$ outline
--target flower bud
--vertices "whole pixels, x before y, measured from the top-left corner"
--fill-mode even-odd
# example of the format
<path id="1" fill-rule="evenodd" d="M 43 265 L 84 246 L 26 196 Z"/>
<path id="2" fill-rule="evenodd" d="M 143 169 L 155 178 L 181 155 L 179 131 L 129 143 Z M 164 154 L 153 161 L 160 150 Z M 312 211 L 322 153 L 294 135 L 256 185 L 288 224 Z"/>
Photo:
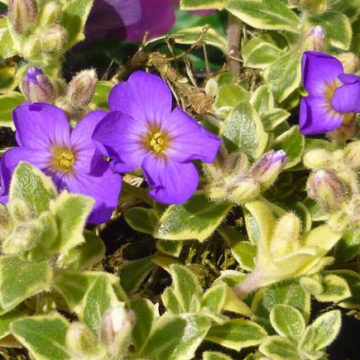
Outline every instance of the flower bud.
<path id="1" fill-rule="evenodd" d="M 346 113 L 348 114 L 344 114 L 344 119 L 342 124 L 340 127 L 333 131 L 326 133 L 326 136 L 331 139 L 338 141 L 345 141 L 353 138 L 357 136 L 358 132 L 358 125 L 356 119 L 356 115 L 352 113 Z"/>
<path id="2" fill-rule="evenodd" d="M 332 155 L 327 150 L 323 149 L 316 149 L 308 151 L 304 154 L 303 161 L 304 166 L 309 169 L 317 169 L 326 168 L 330 166 L 332 162 Z"/>
<path id="3" fill-rule="evenodd" d="M 267 188 L 271 186 L 275 181 L 278 177 L 282 170 L 286 162 L 286 154 L 283 150 L 278 151 L 272 150 L 263 155 L 254 165 L 250 168 L 249 175 L 259 182 L 262 188 Z"/>
<path id="4" fill-rule="evenodd" d="M 95 70 L 91 69 L 89 70 L 85 70 L 78 73 L 71 81 L 68 88 L 67 96 L 70 102 L 80 107 L 87 106 L 90 102 L 95 92 L 95 87 L 98 79 Z"/>
<path id="5" fill-rule="evenodd" d="M 229 189 L 227 198 L 235 203 L 239 205 L 252 200 L 256 198 L 260 193 L 260 186 L 259 182 L 252 177 L 248 176 L 241 179 L 234 185 Z"/>
<path id="6" fill-rule="evenodd" d="M 299 237 L 301 229 L 301 223 L 299 218 L 295 214 L 291 213 L 288 213 L 282 216 L 275 227 L 273 238 L 271 244 L 271 252 L 274 256 L 279 257 L 283 256 L 296 250 L 300 246 L 299 241 Z"/>
<path id="7" fill-rule="evenodd" d="M 57 53 L 62 54 L 64 51 L 64 47 L 67 41 L 67 32 L 63 26 L 57 24 L 53 24 L 53 25 L 43 28 L 42 34 L 40 36 L 40 40 L 42 51 L 46 54 L 52 54 Z"/>
<path id="8" fill-rule="evenodd" d="M 66 344 L 72 359 L 94 359 L 98 358 L 100 352 L 101 354 L 101 348 L 98 343 L 98 341 L 93 331 L 87 327 L 84 323 L 75 322 L 70 325 L 66 334 Z M 103 352 L 105 355 L 105 348 Z"/>
<path id="9" fill-rule="evenodd" d="M 349 52 L 345 53 L 343 53 L 337 56 L 338 59 L 342 62 L 344 69 L 345 72 L 348 73 L 352 73 L 350 74 L 357 72 L 358 69 L 359 71 L 360 62 L 359 58 L 353 53 Z"/>
<path id="10" fill-rule="evenodd" d="M 55 23 L 60 17 L 62 13 L 62 7 L 58 2 L 52 1 L 47 1 L 43 6 L 39 17 L 39 21 L 40 25 L 49 25 Z"/>
<path id="11" fill-rule="evenodd" d="M 307 184 L 307 191 L 310 198 L 317 200 L 324 209 L 329 212 L 333 212 L 339 209 L 341 202 L 345 200 L 345 189 L 344 185 L 338 176 L 333 171 L 329 170 L 318 170 L 310 175 Z"/>
<path id="12" fill-rule="evenodd" d="M 311 28 L 310 29 L 306 36 L 304 44 L 304 49 L 310 51 L 315 51 L 322 52 L 325 50 L 326 46 L 326 37 L 321 26 L 315 26 Z"/>
<path id="13" fill-rule="evenodd" d="M 100 331 L 100 340 L 103 345 L 108 349 L 113 356 L 119 356 L 125 352 L 128 346 L 130 341 L 130 337 L 133 326 L 133 315 L 130 311 L 129 313 L 123 306 L 119 306 L 108 310 L 104 315 L 102 319 Z"/>
<path id="14" fill-rule="evenodd" d="M 9 0 L 8 6 L 10 17 L 11 23 L 13 26 L 16 33 L 20 34 L 24 34 L 31 26 L 35 21 L 38 12 L 36 0 Z"/>
<path id="15" fill-rule="evenodd" d="M 345 150 L 345 163 L 353 169 L 355 170 L 359 170 L 360 168 L 360 141 L 353 141 L 346 146 L 344 152 Z"/>
<path id="16" fill-rule="evenodd" d="M 41 102 L 52 103 L 55 98 L 55 92 L 53 87 L 49 79 L 40 69 L 33 67 L 29 67 L 25 76 L 23 80 L 23 90 L 27 98 L 31 102 Z"/>

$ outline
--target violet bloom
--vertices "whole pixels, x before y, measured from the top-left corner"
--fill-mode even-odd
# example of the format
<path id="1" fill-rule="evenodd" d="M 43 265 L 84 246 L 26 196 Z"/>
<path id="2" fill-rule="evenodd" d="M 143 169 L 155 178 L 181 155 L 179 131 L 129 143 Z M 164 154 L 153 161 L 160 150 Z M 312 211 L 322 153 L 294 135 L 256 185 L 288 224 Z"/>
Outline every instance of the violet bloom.
<path id="1" fill-rule="evenodd" d="M 3 204 L 7 201 L 10 182 L 12 173 L 20 161 L 29 162 L 51 177 L 59 190 L 66 189 L 72 192 L 92 196 L 95 200 L 95 206 L 88 219 L 89 223 L 99 224 L 109 220 L 112 212 L 117 205 L 121 186 L 121 179 L 119 175 L 113 173 L 108 163 L 96 148 L 92 140 L 92 135 L 95 127 L 107 114 L 102 111 L 94 111 L 85 116 L 81 122 L 71 131 L 68 121 L 63 111 L 55 106 L 44 103 L 36 103 L 30 104 L 26 103 L 17 107 L 13 113 L 16 130 L 16 138 L 19 146 L 6 151 L 1 160 L 1 187 L 0 200 Z"/>
<path id="2" fill-rule="evenodd" d="M 156 200 L 162 203 L 169 204 L 183 203 L 190 198 L 197 188 L 199 179 L 198 173 L 192 161 L 197 159 L 209 163 L 214 160 L 221 143 L 220 139 L 200 126 L 197 122 L 178 107 L 172 110 L 172 94 L 166 83 L 158 76 L 141 71 L 137 71 L 131 75 L 128 81 L 120 83 L 113 88 L 109 97 L 109 106 L 111 111 L 97 127 L 94 132 L 94 140 L 98 143 L 103 155 L 113 159 L 114 170 L 121 173 L 134 170 L 141 167 L 148 183 L 152 188 L 150 195 Z"/>
<path id="3" fill-rule="evenodd" d="M 300 128 L 302 133 L 308 135 L 315 134 L 319 134 L 332 131 L 340 127 L 344 121 L 352 118 L 356 112 L 360 112 L 360 78 L 354 75 L 344 73 L 343 67 L 340 61 L 333 57 L 324 53 L 308 51 L 304 53 L 302 60 L 302 70 L 303 84 L 309 95 L 301 100 L 300 107 Z"/>

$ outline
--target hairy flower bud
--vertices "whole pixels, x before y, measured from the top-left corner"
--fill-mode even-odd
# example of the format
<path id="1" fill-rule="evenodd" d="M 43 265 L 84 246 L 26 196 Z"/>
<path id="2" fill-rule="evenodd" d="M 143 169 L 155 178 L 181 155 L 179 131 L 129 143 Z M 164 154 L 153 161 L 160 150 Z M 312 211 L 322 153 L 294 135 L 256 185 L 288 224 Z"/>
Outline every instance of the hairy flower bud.
<path id="1" fill-rule="evenodd" d="M 58 2 L 54 1 L 47 1 L 43 6 L 39 17 L 39 21 L 40 25 L 49 25 L 55 23 L 60 17 L 62 13 L 62 7 Z"/>
<path id="2" fill-rule="evenodd" d="M 89 104 L 95 92 L 95 87 L 98 79 L 95 70 L 91 69 L 87 70 L 84 70 L 78 73 L 71 81 L 68 88 L 67 97 L 70 102 L 80 107 L 85 106 Z"/>
<path id="3" fill-rule="evenodd" d="M 330 166 L 332 161 L 332 154 L 326 150 L 324 149 L 315 149 L 309 151 L 305 153 L 303 158 L 303 162 L 306 168 L 311 169 L 317 169 L 326 168 Z"/>
<path id="4" fill-rule="evenodd" d="M 260 193 L 260 184 L 253 177 L 247 176 L 240 180 L 229 189 L 228 194 L 228 199 L 234 202 L 239 205 L 252 200 L 256 198 Z"/>
<path id="5" fill-rule="evenodd" d="M 282 170 L 286 162 L 286 156 L 285 152 L 281 150 L 279 151 L 271 150 L 263 155 L 254 165 L 250 168 L 249 175 L 259 182 L 262 188 L 267 188 L 273 184 L 278 177 Z"/>
<path id="6" fill-rule="evenodd" d="M 315 26 L 311 28 L 310 29 L 306 36 L 304 44 L 304 49 L 310 51 L 315 51 L 322 52 L 325 50 L 326 46 L 326 37 L 321 26 Z"/>
<path id="7" fill-rule="evenodd" d="M 36 0 L 9 0 L 8 6 L 10 17 L 11 23 L 13 26 L 16 33 L 20 34 L 24 34 L 31 26 L 35 21 L 38 12 Z"/>
<path id="8" fill-rule="evenodd" d="M 271 252 L 273 255 L 278 257 L 283 256 L 295 250 L 300 246 L 299 241 L 299 237 L 301 229 L 301 224 L 300 220 L 296 215 L 292 213 L 288 213 L 281 217 L 276 226 L 274 232 L 273 239 L 271 243 Z"/>
<path id="9" fill-rule="evenodd" d="M 52 54 L 57 53 L 62 54 L 64 50 L 64 47 L 67 41 L 67 32 L 65 28 L 57 24 L 52 25 L 44 28 L 40 36 L 40 40 L 42 51 L 46 54 Z"/>
<path id="10" fill-rule="evenodd" d="M 108 310 L 104 315 L 102 319 L 100 331 L 100 340 L 103 345 L 108 349 L 113 356 L 120 356 L 120 354 L 124 354 L 124 352 L 130 340 L 130 335 L 132 330 L 133 324 L 133 314 L 125 309 L 123 306 L 119 306 Z"/>
<path id="11" fill-rule="evenodd" d="M 23 90 L 27 98 L 31 102 L 40 102 L 53 103 L 55 96 L 55 92 L 53 87 L 49 79 L 40 69 L 33 67 L 29 67 L 25 76 L 23 80 Z"/>
<path id="12" fill-rule="evenodd" d="M 353 169 L 355 170 L 359 170 L 360 168 L 360 141 L 353 141 L 346 146 L 344 151 L 345 153 L 345 163 Z"/>
<path id="13" fill-rule="evenodd" d="M 358 69 L 359 71 L 360 62 L 359 58 L 353 53 L 349 52 L 345 53 L 343 53 L 337 56 L 338 59 L 342 62 L 344 69 L 345 72 L 348 73 L 353 73 L 357 72 Z"/>
<path id="14" fill-rule="evenodd" d="M 329 170 L 323 170 L 323 169 L 315 172 L 310 175 L 307 184 L 307 191 L 310 198 L 317 200 L 324 209 L 329 212 L 333 212 L 339 209 L 341 203 L 345 198 L 345 189 L 344 185 L 338 176 L 333 171 Z"/>

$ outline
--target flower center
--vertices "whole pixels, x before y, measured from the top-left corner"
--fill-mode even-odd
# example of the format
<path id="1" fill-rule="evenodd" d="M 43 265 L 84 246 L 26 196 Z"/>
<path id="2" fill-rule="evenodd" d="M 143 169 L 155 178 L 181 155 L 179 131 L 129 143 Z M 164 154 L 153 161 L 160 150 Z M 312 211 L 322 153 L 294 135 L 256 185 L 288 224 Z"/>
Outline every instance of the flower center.
<path id="1" fill-rule="evenodd" d="M 54 170 L 63 172 L 67 172 L 73 169 L 73 165 L 75 162 L 75 156 L 73 152 L 70 148 L 60 147 L 55 147 L 53 150 L 53 155 L 52 164 L 54 168 Z"/>
<path id="2" fill-rule="evenodd" d="M 327 83 L 324 89 L 324 96 L 326 100 L 326 106 L 325 104 L 327 111 L 337 115 L 343 115 L 339 113 L 332 107 L 331 102 L 333 96 L 336 89 L 341 86 L 341 82 L 337 80 L 333 80 L 333 81 Z"/>
<path id="3" fill-rule="evenodd" d="M 162 154 L 168 148 L 169 142 L 168 136 L 165 134 L 160 130 L 154 130 L 156 131 L 151 131 L 145 138 L 144 142 L 147 149 L 157 154 Z"/>

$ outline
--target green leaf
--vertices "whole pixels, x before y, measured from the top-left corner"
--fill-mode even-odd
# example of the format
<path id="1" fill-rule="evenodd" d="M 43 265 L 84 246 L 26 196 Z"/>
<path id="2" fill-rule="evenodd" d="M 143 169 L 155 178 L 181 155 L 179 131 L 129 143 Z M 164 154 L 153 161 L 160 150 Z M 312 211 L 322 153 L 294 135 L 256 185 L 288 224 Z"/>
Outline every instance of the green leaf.
<path id="1" fill-rule="evenodd" d="M 252 301 L 251 308 L 253 315 L 253 320 L 264 326 L 267 330 L 271 331 L 271 328 L 269 318 L 271 310 L 275 305 L 280 304 L 289 305 L 300 311 L 306 321 L 309 319 L 310 311 L 310 295 L 301 288 L 297 280 L 289 280 L 285 282 L 275 284 L 257 291 Z"/>
<path id="2" fill-rule="evenodd" d="M 243 101 L 238 104 L 228 116 L 225 121 L 222 129 L 222 133 L 226 147 L 231 151 L 237 151 L 241 150 L 254 159 L 259 158 L 263 153 L 267 144 L 268 136 L 265 132 L 259 116 L 251 104 L 248 102 Z"/>
<path id="3" fill-rule="evenodd" d="M 265 79 L 268 85 L 274 94 L 275 98 L 278 102 L 282 102 L 288 98 L 293 91 L 297 89 L 300 85 L 301 81 L 301 54 L 298 50 L 294 50 L 286 53 L 277 60 L 266 69 L 265 74 Z"/>
<path id="4" fill-rule="evenodd" d="M 12 333 L 29 351 L 32 356 L 37 360 L 66 360 L 71 358 L 65 347 L 65 339 L 69 324 L 65 318 L 56 313 L 55 313 L 44 316 L 36 316 L 24 318 L 14 321 L 11 325 L 11 329 Z"/>
<path id="5" fill-rule="evenodd" d="M 273 360 L 299 360 L 299 356 L 297 350 L 295 346 L 289 339 L 283 338 L 279 336 L 272 336 L 265 340 L 261 345 L 259 349 L 262 353 Z"/>
<path id="6" fill-rule="evenodd" d="M 21 93 L 13 91 L 10 91 L 0 96 L 0 126 L 2 126 L 14 128 L 14 126 L 12 118 L 12 113 L 15 108 L 26 100 L 24 96 Z"/>
<path id="7" fill-rule="evenodd" d="M 90 197 L 77 194 L 69 193 L 67 191 L 63 191 L 54 202 L 50 203 L 50 209 L 57 221 L 59 233 L 57 241 L 52 250 L 57 252 L 61 252 L 65 254 L 71 249 L 84 242 L 85 240 L 83 235 L 83 231 L 86 223 L 86 220 L 92 209 L 95 201 Z"/>
<path id="8" fill-rule="evenodd" d="M 178 299 L 184 312 L 195 312 L 199 311 L 198 305 L 200 305 L 200 298 L 202 294 L 202 289 L 197 278 L 189 269 L 184 266 L 176 264 L 170 266 L 173 283 L 174 293 Z"/>
<path id="9" fill-rule="evenodd" d="M 140 354 L 152 360 L 189 360 L 193 358 L 196 350 L 206 335 L 211 325 L 211 321 L 205 316 L 188 314 L 184 315 L 177 315 L 165 313 L 155 324 L 150 334 L 148 341 L 141 350 Z"/>
<path id="10" fill-rule="evenodd" d="M 274 108 L 274 99 L 273 95 L 271 91 L 267 85 L 263 85 L 256 89 L 256 90 L 253 94 L 250 101 L 254 108 L 261 117 L 272 109 Z"/>
<path id="11" fill-rule="evenodd" d="M 357 273 L 353 271 L 349 270 L 337 270 L 330 273 L 335 274 L 346 280 L 347 283 L 351 291 L 351 297 L 347 299 L 339 305 L 343 306 L 341 307 L 360 309 L 360 275 Z"/>
<path id="12" fill-rule="evenodd" d="M 302 340 L 301 339 L 300 347 L 305 350 L 313 351 L 317 351 L 322 349 L 329 345 L 335 339 L 338 334 L 340 330 L 341 324 L 341 314 L 339 310 L 333 310 L 322 315 L 315 320 L 306 330 Z"/>
<path id="13" fill-rule="evenodd" d="M 67 30 L 68 36 L 68 48 L 70 48 L 78 42 L 84 39 L 83 29 L 85 25 L 88 15 L 93 4 L 94 0 L 70 0 L 64 7 L 62 12 L 62 16 L 60 20 L 60 24 Z"/>
<path id="14" fill-rule="evenodd" d="M 118 299 L 111 283 L 107 277 L 104 275 L 98 277 L 92 284 L 85 295 L 81 311 L 79 317 L 82 320 L 96 333 L 98 332 L 100 325 L 102 317 L 107 310 L 113 307 L 115 307 L 121 304 Z"/>
<path id="15" fill-rule="evenodd" d="M 119 270 L 120 281 L 122 286 L 126 292 L 130 294 L 136 292 L 142 283 L 149 274 L 154 268 L 156 266 L 152 262 L 150 256 L 145 258 L 128 261 L 122 264 Z"/>
<path id="16" fill-rule="evenodd" d="M 89 269 L 93 266 L 97 264 L 104 258 L 105 254 L 105 246 L 101 239 L 94 233 L 89 231 L 84 232 L 85 238 L 85 243 L 71 249 L 66 256 L 61 259 L 61 267 L 64 267 L 68 269 L 80 270 L 84 270 Z"/>
<path id="17" fill-rule="evenodd" d="M 254 37 L 246 43 L 243 49 L 241 54 L 244 60 L 244 64 L 246 67 L 263 69 L 265 68 L 274 62 L 282 55 L 283 51 L 277 47 L 273 44 L 263 40 L 262 38 Z"/>
<path id="18" fill-rule="evenodd" d="M 125 210 L 124 217 L 126 221 L 134 230 L 152 235 L 154 231 L 156 224 L 152 215 L 152 209 L 148 209 L 140 207 L 136 207 Z"/>
<path id="19" fill-rule="evenodd" d="M 351 296 L 351 292 L 346 280 L 336 275 L 331 274 L 324 277 L 322 281 L 322 292 L 318 294 L 314 294 L 316 299 L 321 302 L 339 302 Z"/>
<path id="20" fill-rule="evenodd" d="M 16 310 L 13 310 L 9 312 L 0 316 L 0 339 L 5 337 L 5 336 L 9 335 L 10 331 L 10 327 L 11 323 L 20 318 L 24 317 L 24 313 L 21 312 Z"/>
<path id="21" fill-rule="evenodd" d="M 0 58 L 2 59 L 6 59 L 12 57 L 16 55 L 16 51 L 14 46 L 13 39 L 10 33 L 8 26 L 8 22 L 7 17 L 3 16 L 0 20 Z"/>
<path id="22" fill-rule="evenodd" d="M 284 150 L 286 154 L 287 158 L 287 162 L 284 168 L 285 169 L 291 168 L 299 163 L 301 160 L 305 144 L 305 140 L 303 135 L 301 134 L 298 126 L 292 126 L 289 130 L 285 132 L 276 139 L 273 146 L 274 150 Z"/>
<path id="23" fill-rule="evenodd" d="M 209 310 L 215 314 L 219 314 L 223 308 L 225 304 L 227 296 L 227 291 L 228 289 L 225 283 L 220 283 L 218 284 L 213 286 L 207 290 L 203 296 L 201 303 L 201 307 Z"/>
<path id="24" fill-rule="evenodd" d="M 300 311 L 289 305 L 283 304 L 276 304 L 272 309 L 270 313 L 270 319 L 272 327 L 276 330 L 279 335 L 290 338 L 296 341 L 301 337 L 305 329 L 305 322 L 303 317 Z"/>
<path id="25" fill-rule="evenodd" d="M 240 319 L 232 319 L 223 325 L 219 326 L 215 326 L 211 328 L 206 338 L 211 341 L 228 348 L 233 349 L 237 351 L 245 347 L 254 346 L 260 344 L 267 335 L 266 331 L 260 326 L 254 322 L 247 320 L 238 318 Z"/>
<path id="26" fill-rule="evenodd" d="M 154 235 L 157 238 L 168 240 L 187 240 L 196 239 L 200 241 L 206 240 L 215 230 L 227 215 L 233 206 L 228 203 L 216 203 L 210 202 L 204 194 L 198 191 L 189 201 L 181 205 L 171 205 L 161 217 Z"/>
<path id="27" fill-rule="evenodd" d="M 47 262 L 42 262 L 36 263 L 23 260 L 15 256 L 2 256 L 0 259 L 0 303 L 4 310 L 10 310 L 26 299 L 43 291 L 49 291 L 51 284 L 52 276 L 52 272 L 51 268 Z"/>
<path id="28" fill-rule="evenodd" d="M 334 249 L 335 259 L 336 257 L 337 262 L 341 263 L 346 262 L 354 258 L 359 254 L 360 250 L 360 231 L 357 229 L 351 229 L 345 233 Z"/>
<path id="29" fill-rule="evenodd" d="M 14 199 L 18 199 L 23 200 L 31 204 L 38 213 L 48 210 L 49 206 L 50 200 L 55 198 L 56 194 L 57 194 L 56 189 L 50 177 L 46 176 L 37 168 L 25 162 L 20 162 L 16 168 L 12 177 L 10 188 L 9 197 L 10 201 Z"/>
<path id="30" fill-rule="evenodd" d="M 176 257 L 180 256 L 182 248 L 183 248 L 183 242 L 179 241 L 175 241 L 158 239 L 156 243 L 156 248 L 163 253 L 171 256 Z"/>
<path id="31" fill-rule="evenodd" d="M 180 0 L 180 8 L 183 10 L 196 10 L 201 9 L 199 10 L 206 9 L 222 9 L 224 6 L 225 0 Z"/>
<path id="32" fill-rule="evenodd" d="M 276 30 L 285 30 L 291 32 L 298 33 L 299 31 L 298 26 L 300 21 L 296 14 L 287 8 L 287 7 L 281 0 L 227 0 L 226 9 L 246 23 L 257 29 Z"/>
<path id="33" fill-rule="evenodd" d="M 261 117 L 265 130 L 269 131 L 273 130 L 279 125 L 285 121 L 289 118 L 291 114 L 287 111 L 281 108 L 273 108 L 267 112 Z"/>
<path id="34" fill-rule="evenodd" d="M 227 50 L 227 43 L 226 39 L 215 31 L 214 29 L 206 27 L 201 26 L 197 26 L 186 29 L 181 30 L 171 35 L 175 42 L 181 44 L 187 44 L 191 45 L 198 41 L 201 33 L 206 33 L 202 38 L 202 42 L 207 43 L 205 44 L 211 45 L 219 49 L 225 53 Z"/>
<path id="35" fill-rule="evenodd" d="M 183 312 L 182 307 L 182 303 L 181 305 L 180 301 L 175 293 L 174 289 L 170 287 L 169 287 L 164 290 L 164 291 L 161 296 L 162 301 L 165 307 L 168 311 L 173 313 L 176 314 L 180 314 Z"/>
<path id="36" fill-rule="evenodd" d="M 217 352 L 207 351 L 203 353 L 203 357 L 202 360 L 232 360 L 231 358 L 226 355 L 219 352 Z"/>
<path id="37" fill-rule="evenodd" d="M 339 12 L 328 11 L 318 16 L 313 16 L 308 19 L 309 26 L 313 26 L 318 25 L 322 28 L 326 36 L 327 41 L 333 46 L 343 50 L 348 50 L 351 44 L 352 34 L 352 29 L 350 19 L 345 15 Z"/>
<path id="38" fill-rule="evenodd" d="M 241 266 L 241 268 L 242 268 L 249 271 L 253 269 L 255 265 L 254 263 L 256 255 L 256 251 L 257 249 L 255 245 L 247 241 L 240 241 L 231 247 L 232 256 L 233 255 L 236 260 Z"/>
<path id="39" fill-rule="evenodd" d="M 110 81 L 98 81 L 95 88 L 95 92 L 91 101 L 91 105 L 92 103 L 96 109 L 108 109 L 108 98 L 110 91 L 114 85 L 114 83 Z"/>
<path id="40" fill-rule="evenodd" d="M 234 84 L 226 84 L 221 86 L 220 85 L 216 99 L 214 105 L 216 108 L 229 107 L 233 107 L 237 105 L 240 101 L 244 101 L 249 100 L 250 95 L 244 88 L 238 85 Z"/>
<path id="41" fill-rule="evenodd" d="M 159 317 L 158 304 L 154 305 L 150 300 L 141 298 L 136 300 L 131 303 L 131 309 L 135 315 L 135 323 L 133 328 L 132 337 L 135 346 L 138 351 L 145 343 L 148 338 L 152 328 L 155 322 Z"/>

